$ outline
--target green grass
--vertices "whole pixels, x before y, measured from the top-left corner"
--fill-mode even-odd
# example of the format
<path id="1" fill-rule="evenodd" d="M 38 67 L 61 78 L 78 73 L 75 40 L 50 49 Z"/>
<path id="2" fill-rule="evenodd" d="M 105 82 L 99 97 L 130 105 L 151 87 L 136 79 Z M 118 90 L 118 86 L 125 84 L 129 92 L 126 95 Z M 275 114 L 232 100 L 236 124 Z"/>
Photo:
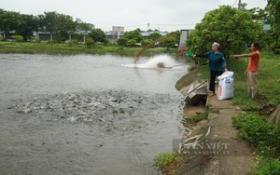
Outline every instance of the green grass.
<path id="1" fill-rule="evenodd" d="M 194 117 L 189 118 L 185 119 L 187 120 L 187 123 L 194 124 L 192 123 L 196 123 L 203 120 L 207 120 L 208 118 L 208 111 L 206 111 L 201 113 L 200 113 L 194 116 Z"/>
<path id="2" fill-rule="evenodd" d="M 258 77 L 258 86 L 259 94 L 262 96 L 261 99 L 253 100 L 249 99 L 247 95 L 247 90 L 246 77 L 245 73 L 247 61 L 246 59 L 234 61 L 232 61 L 231 68 L 235 73 L 235 97 L 233 101 L 236 104 L 240 106 L 245 110 L 250 111 L 254 111 L 258 108 L 265 103 L 270 103 L 276 105 L 280 103 L 280 94 L 279 96 L 280 90 L 280 55 L 276 55 L 268 53 L 263 53 L 261 58 L 260 65 L 260 69 Z"/>
<path id="3" fill-rule="evenodd" d="M 162 153 L 158 155 L 154 158 L 154 167 L 155 165 L 158 169 L 162 170 L 168 166 L 175 161 L 180 161 L 182 159 L 180 155 L 175 153 Z"/>
<path id="4" fill-rule="evenodd" d="M 139 47 L 123 47 L 116 45 L 96 45 L 89 47 L 83 44 L 52 43 L 43 43 L 21 42 L 0 42 L 0 53 L 17 53 L 40 54 L 62 54 L 66 55 L 81 54 L 100 54 L 98 55 L 109 54 L 127 56 L 134 56 L 143 48 Z M 143 55 L 146 56 L 150 56 L 163 53 L 176 53 L 176 49 L 171 49 L 167 50 L 166 48 L 152 48 L 144 51 Z"/>
<path id="5" fill-rule="evenodd" d="M 257 169 L 256 170 L 255 175 L 279 175 L 280 173 L 280 160 L 278 159 L 267 159 L 262 157 Z"/>
<path id="6" fill-rule="evenodd" d="M 280 126 L 276 124 L 267 122 L 265 118 L 261 116 L 257 115 L 253 113 L 246 113 L 238 116 L 233 119 L 233 124 L 237 129 L 238 127 L 239 131 L 238 135 L 256 147 L 259 154 L 269 157 L 279 157 L 280 155 L 280 143 L 279 145 L 280 137 Z"/>

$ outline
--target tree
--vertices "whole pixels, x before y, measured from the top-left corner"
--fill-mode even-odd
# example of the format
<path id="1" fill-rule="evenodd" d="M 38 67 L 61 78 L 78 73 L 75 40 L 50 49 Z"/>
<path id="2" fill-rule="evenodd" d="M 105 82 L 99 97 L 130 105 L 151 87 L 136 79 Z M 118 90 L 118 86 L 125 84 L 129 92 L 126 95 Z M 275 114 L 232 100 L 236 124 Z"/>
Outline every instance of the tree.
<path id="1" fill-rule="evenodd" d="M 92 29 L 90 33 L 89 32 L 89 37 L 90 37 L 96 42 L 103 42 L 101 43 L 107 42 L 106 35 L 101 29 Z"/>
<path id="2" fill-rule="evenodd" d="M 252 42 L 256 40 L 261 32 L 262 28 L 260 24 L 252 19 L 252 15 L 249 11 L 235 9 L 229 6 L 222 6 L 215 10 L 208 12 L 203 19 L 202 22 L 196 25 L 195 30 L 190 33 L 190 39 L 189 43 L 191 48 L 194 52 L 201 53 L 205 52 L 210 49 L 213 42 L 220 42 L 222 50 L 225 54 L 227 56 L 234 53 L 238 53 L 244 51 Z"/>
<path id="3" fill-rule="evenodd" d="M 94 25 L 90 23 L 86 23 L 82 21 L 79 19 L 76 21 L 77 25 L 77 29 L 76 29 L 78 33 L 83 35 L 83 41 L 85 44 L 86 40 L 86 35 L 87 35 L 94 29 Z"/>
<path id="4" fill-rule="evenodd" d="M 127 46 L 132 47 L 136 46 L 136 42 L 137 43 L 135 39 L 131 39 L 127 41 Z"/>
<path id="5" fill-rule="evenodd" d="M 258 21 L 265 22 L 268 18 L 268 13 L 267 9 L 256 8 L 253 8 L 248 10 L 252 15 L 252 18 L 255 20 L 260 20 Z"/>
<path id="6" fill-rule="evenodd" d="M 59 36 L 68 35 L 70 42 L 72 38 L 72 36 L 71 38 L 72 34 L 76 31 L 77 24 L 73 19 L 71 16 L 62 14 L 58 14 L 57 16 L 58 30 L 57 32 L 61 35 Z M 65 38 L 63 37 L 62 37 L 63 39 Z"/>
<path id="7" fill-rule="evenodd" d="M 179 31 L 173 31 L 175 32 L 171 32 L 166 35 L 168 37 L 172 37 L 176 40 L 176 44 L 178 44 L 180 42 L 180 38 L 181 32 Z"/>
<path id="8" fill-rule="evenodd" d="M 53 34 L 57 32 L 58 30 L 58 25 L 59 25 L 57 20 L 58 16 L 59 15 L 55 12 L 46 12 L 45 12 L 43 17 L 42 15 L 42 23 L 43 27 L 46 31 L 50 32 L 50 38 L 52 41 L 53 37 Z"/>
<path id="9" fill-rule="evenodd" d="M 176 47 L 176 45 L 177 43 L 175 38 L 170 36 L 163 36 L 165 37 L 161 37 L 160 42 L 160 46 L 168 48 L 175 47 Z"/>
<path id="10" fill-rule="evenodd" d="M 150 39 L 154 41 L 158 41 L 161 37 L 161 34 L 157 32 L 153 32 L 149 37 L 148 35 L 148 39 Z"/>
<path id="11" fill-rule="evenodd" d="M 117 41 L 118 45 L 123 46 L 127 46 L 128 39 L 124 38 L 121 38 Z"/>
<path id="12" fill-rule="evenodd" d="M 83 32 L 89 32 L 94 29 L 94 25 L 90 23 L 86 23 L 82 21 L 79 19 L 76 21 L 77 25 L 77 30 Z"/>
<path id="13" fill-rule="evenodd" d="M 273 37 L 273 41 L 271 46 L 273 51 L 276 53 L 280 54 L 280 20 L 280 1 L 278 0 L 268 0 L 267 8 L 269 13 L 269 18 L 271 22 L 272 29 L 271 33 Z"/>
<path id="14" fill-rule="evenodd" d="M 63 39 L 65 39 L 65 35 L 69 35 L 69 38 L 71 38 L 71 33 L 73 33 L 76 29 L 77 24 L 74 22 L 72 17 L 68 15 L 61 14 L 54 12 L 45 12 L 44 15 L 43 15 L 39 17 L 41 20 L 40 25 L 41 23 L 41 28 L 42 28 L 48 32 L 52 33 L 51 34 L 51 41 L 52 39 L 54 34 L 60 35 L 58 36 Z"/>
<path id="15" fill-rule="evenodd" d="M 2 10 L 0 10 L 0 30 L 3 34 L 5 39 L 7 34 L 8 34 L 12 31 L 13 31 L 17 30 L 20 24 L 20 14 L 15 12 L 6 11 Z"/>
<path id="16" fill-rule="evenodd" d="M 155 43 L 154 44 L 154 40 L 150 39 L 144 39 L 143 41 L 142 39 L 141 46 L 146 47 L 154 47 Z"/>
<path id="17" fill-rule="evenodd" d="M 161 37 L 160 40 L 160 46 L 169 48 L 172 47 L 176 47 L 176 45 L 178 45 L 180 38 L 180 33 L 179 31 L 175 31 L 175 32 L 168 33 L 167 35 Z"/>
<path id="18" fill-rule="evenodd" d="M 35 16 L 31 15 L 21 15 L 20 17 L 20 21 L 21 21 L 18 28 L 17 27 L 16 33 L 17 33 L 23 36 L 24 38 L 24 40 L 30 39 L 33 34 L 33 32 L 38 30 L 39 24 L 39 18 Z"/>
<path id="19" fill-rule="evenodd" d="M 141 34 L 141 30 L 139 29 L 138 29 L 124 33 L 124 36 L 123 37 L 129 40 L 135 40 L 137 42 L 141 42 L 143 40 L 143 36 Z"/>
<path id="20" fill-rule="evenodd" d="M 269 17 L 268 10 L 267 8 L 261 9 L 263 8 L 253 8 L 248 10 L 252 15 L 252 19 L 258 22 L 263 25 L 264 29 L 261 33 L 260 37 L 258 38 L 258 42 L 259 42 L 262 48 L 270 49 L 271 48 L 271 44 L 274 42 L 274 38 L 271 33 L 270 26 L 271 23 Z"/>

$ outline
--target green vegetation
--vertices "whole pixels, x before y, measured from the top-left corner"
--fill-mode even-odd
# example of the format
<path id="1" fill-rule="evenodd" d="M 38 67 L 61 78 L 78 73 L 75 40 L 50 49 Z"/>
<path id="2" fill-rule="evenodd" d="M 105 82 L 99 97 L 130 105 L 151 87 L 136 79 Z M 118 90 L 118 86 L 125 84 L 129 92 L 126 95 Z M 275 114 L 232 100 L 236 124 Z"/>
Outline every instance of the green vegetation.
<path id="1" fill-rule="evenodd" d="M 278 0 L 268 0 L 268 4 L 266 8 L 266 11 L 267 9 L 269 15 L 268 18 L 270 20 L 272 29 L 269 33 L 270 37 L 270 42 L 269 47 L 270 45 L 272 52 L 273 50 L 275 54 L 276 53 L 280 54 L 280 9 L 280 1 Z"/>
<path id="2" fill-rule="evenodd" d="M 101 41 L 104 41 L 103 36 L 104 38 L 104 32 L 100 31 L 100 29 L 94 29 L 94 25 L 89 23 L 82 22 L 81 20 L 74 20 L 71 16 L 58 13 L 54 12 L 46 12 L 42 14 L 36 16 L 32 15 L 21 14 L 17 12 L 7 11 L 0 9 L 0 30 L 3 36 L 3 40 L 11 38 L 11 31 L 15 32 L 16 35 L 23 37 L 23 40 L 27 41 L 28 40 L 34 40 L 33 33 L 34 31 L 49 32 L 50 34 L 50 40 L 61 41 L 65 41 L 69 39 L 71 40 L 71 36 L 76 32 L 81 33 L 80 35 L 90 33 L 94 33 L 94 37 L 91 39 L 95 39 L 97 38 L 96 42 L 99 42 L 101 37 Z"/>
<path id="3" fill-rule="evenodd" d="M 280 160 L 278 159 L 270 159 L 260 158 L 262 159 L 260 163 L 259 162 L 259 166 L 254 174 L 259 175 L 279 175 L 280 173 Z"/>
<path id="4" fill-rule="evenodd" d="M 208 111 L 206 111 L 201 113 L 200 113 L 190 118 L 186 118 L 188 124 L 189 122 L 191 124 L 196 123 L 203 120 L 207 120 L 208 118 Z"/>
<path id="5" fill-rule="evenodd" d="M 237 60 L 233 59 L 228 60 L 228 64 L 229 70 L 234 72 L 235 81 L 234 84 L 234 94 L 233 103 L 241 107 L 243 111 L 252 112 L 258 112 L 265 105 L 269 104 L 273 106 L 280 104 L 280 98 L 279 94 L 280 84 L 280 65 L 279 61 L 280 59 L 280 55 L 273 54 L 268 52 L 263 52 L 261 57 L 260 64 L 260 70 L 258 76 L 258 88 L 259 94 L 255 100 L 250 99 L 247 94 L 246 67 L 247 69 L 247 58 L 241 58 Z M 199 74 L 199 78 L 204 79 L 208 79 L 209 75 L 208 66 L 209 65 L 205 64 L 204 65 L 200 65 L 193 75 L 195 78 Z M 188 82 L 186 75 L 181 81 Z"/>
<path id="6" fill-rule="evenodd" d="M 280 104 L 280 98 L 279 94 L 280 84 L 280 63 L 279 65 L 280 56 L 267 52 L 263 52 L 261 58 L 259 75 L 258 76 L 258 84 L 259 94 L 255 100 L 250 99 L 247 94 L 247 86 L 245 73 L 247 64 L 247 59 L 231 60 L 229 62 L 229 70 L 234 71 L 235 75 L 234 90 L 234 94 L 233 103 L 241 108 L 245 113 L 234 119 L 233 123 L 239 130 L 239 135 L 257 148 L 257 152 L 261 159 L 254 174 L 259 175 L 264 175 L 279 174 L 279 166 L 280 147 L 279 143 L 280 137 L 280 125 L 270 123 L 266 120 L 268 116 L 261 115 L 264 106 L 269 105 L 275 106 Z M 200 65 L 195 71 L 197 76 L 197 73 L 201 79 L 208 79 L 208 65 Z"/>
<path id="7" fill-rule="evenodd" d="M 21 42 L 0 42 L 0 53 L 14 53 L 45 54 L 64 54 L 68 55 L 75 54 L 108 54 L 128 56 L 134 56 L 143 48 L 137 47 L 129 48 L 116 45 L 102 45 L 96 44 L 91 40 L 87 40 L 86 45 L 72 42 L 70 43 L 55 43 Z M 158 54 L 165 53 L 175 54 L 177 50 L 176 49 L 168 50 L 165 48 L 157 47 L 159 48 L 151 48 L 144 51 L 143 55 L 150 56 Z"/>
<path id="8" fill-rule="evenodd" d="M 270 105 L 275 106 L 280 104 L 280 98 L 279 94 L 280 84 L 280 71 L 279 73 L 280 63 L 279 65 L 280 56 L 273 54 L 264 52 L 261 58 L 260 69 L 258 77 L 258 82 L 259 94 L 255 100 L 250 99 L 247 95 L 247 91 L 246 76 L 244 72 L 246 68 L 247 63 L 246 59 L 240 60 L 232 60 L 230 64 L 230 68 L 235 72 L 235 96 L 233 100 L 234 104 L 240 106 L 246 113 L 236 118 L 233 122 L 236 127 L 239 128 L 239 135 L 250 143 L 256 146 L 258 154 L 260 155 L 261 159 L 260 164 L 259 162 L 255 175 L 264 175 L 279 174 L 279 169 L 280 165 L 278 159 L 280 155 L 280 148 L 279 144 L 280 136 L 280 129 L 279 125 L 270 123 L 265 119 L 269 116 L 264 116 L 260 115 L 262 110 L 266 110 L 263 106 Z"/>
<path id="9" fill-rule="evenodd" d="M 152 32 L 149 36 L 142 36 L 141 31 L 140 29 L 136 29 L 136 30 L 125 32 L 123 36 L 118 40 L 118 44 L 122 46 L 134 47 L 138 44 L 141 44 L 141 46 L 146 47 L 156 47 L 154 46 L 166 47 L 167 49 L 172 48 L 176 48 L 179 42 L 180 38 L 180 33 L 179 31 L 168 33 L 167 35 L 163 36 L 157 31 L 149 31 Z"/>
<path id="10" fill-rule="evenodd" d="M 259 8 L 247 9 L 245 7 L 241 10 L 227 6 L 222 6 L 215 10 L 208 12 L 203 19 L 202 22 L 195 26 L 195 30 L 191 32 L 190 39 L 187 44 L 191 47 L 193 51 L 200 53 L 204 52 L 209 48 L 211 43 L 215 41 L 221 43 L 222 49 L 227 56 L 234 53 L 244 51 L 244 49 L 254 41 L 259 41 L 263 47 L 267 50 L 272 51 L 278 55 L 280 52 L 280 0 L 267 0 L 268 4 L 264 9 Z M 263 25 L 271 26 L 271 29 L 263 30 Z"/>
<path id="11" fill-rule="evenodd" d="M 143 41 L 142 39 L 141 45 L 144 47 L 148 47 L 152 45 L 154 45 L 154 41 L 151 39 L 144 39 Z"/>
<path id="12" fill-rule="evenodd" d="M 247 61 L 246 59 L 236 60 L 232 60 L 230 63 L 230 69 L 235 72 L 235 97 L 233 101 L 236 104 L 242 107 L 243 110 L 250 111 L 255 111 L 260 109 L 263 105 L 268 104 L 276 105 L 280 103 L 279 88 L 280 90 L 280 64 L 279 62 L 280 56 L 266 52 L 262 54 L 260 65 L 260 69 L 258 77 L 258 86 L 260 95 L 258 96 L 256 100 L 252 100 L 248 98 L 247 93 L 247 87 L 245 71 L 246 69 Z"/>
<path id="13" fill-rule="evenodd" d="M 194 52 L 199 53 L 203 53 L 208 51 L 214 41 L 218 42 L 221 44 L 223 52 L 228 56 L 231 54 L 240 52 L 245 50 L 260 34 L 262 29 L 260 24 L 252 19 L 252 15 L 249 11 L 235 9 L 229 6 L 222 6 L 215 10 L 208 12 L 203 19 L 202 22 L 196 25 L 195 30 L 190 33 L 190 39 L 188 42 L 188 44 Z"/>
<path id="14" fill-rule="evenodd" d="M 234 126 L 239 129 L 239 136 L 247 141 L 256 147 L 259 152 L 264 155 L 268 155 L 271 157 L 279 157 L 280 155 L 280 147 L 279 143 L 280 137 L 280 127 L 279 125 L 267 122 L 266 119 L 261 116 L 251 113 L 247 113 L 237 116 L 239 117 L 234 118 L 233 123 Z"/>
<path id="15" fill-rule="evenodd" d="M 280 147 L 279 143 L 280 137 L 280 127 L 279 125 L 267 122 L 264 117 L 254 114 L 250 113 L 246 113 L 240 115 L 233 120 L 233 125 L 239 129 L 239 136 L 247 141 L 256 147 L 257 151 L 260 156 L 260 161 L 254 174 L 259 175 L 276 175 L 280 174 L 280 163 L 279 159 L 280 153 Z"/>
<path id="16" fill-rule="evenodd" d="M 247 63 L 247 59 L 241 59 L 237 60 L 231 59 L 228 60 L 228 68 L 235 73 L 234 104 L 240 106 L 245 113 L 235 118 L 233 122 L 234 126 L 239 129 L 239 136 L 246 140 L 257 148 L 257 153 L 261 159 L 254 174 L 259 175 L 276 175 L 280 174 L 280 163 L 279 159 L 280 153 L 280 147 L 279 143 L 280 137 L 280 126 L 267 121 L 269 112 L 266 106 L 275 106 L 280 104 L 280 98 L 279 94 L 280 84 L 280 62 L 279 64 L 280 56 L 272 53 L 280 53 L 280 24 L 279 17 L 280 13 L 279 9 L 280 5 L 280 0 L 269 0 L 267 8 L 263 10 L 252 9 L 248 10 L 244 9 L 240 10 L 227 6 L 221 6 L 219 9 L 208 12 L 200 24 L 198 24 L 193 32 L 191 32 L 190 39 L 187 44 L 193 52 L 200 53 L 207 51 L 211 47 L 211 43 L 215 41 L 220 42 L 222 47 L 222 51 L 228 56 L 234 53 L 244 52 L 251 42 L 260 40 L 266 50 L 262 55 L 260 63 L 260 69 L 258 77 L 258 94 L 255 100 L 250 99 L 247 94 L 246 69 Z M 204 79 L 209 77 L 207 64 L 203 61 L 194 60 L 198 67 L 195 74 Z M 267 23 L 269 20 L 273 29 L 270 31 L 262 31 L 260 24 Z M 182 82 L 187 82 L 187 76 L 182 78 L 176 87 L 181 87 Z"/>
<path id="17" fill-rule="evenodd" d="M 173 153 L 162 153 L 158 155 L 157 155 L 154 160 L 154 165 L 161 170 L 164 171 L 165 167 L 166 169 L 171 164 L 175 162 L 181 161 L 182 159 L 182 158 L 179 154 Z"/>
<path id="18" fill-rule="evenodd" d="M 129 41 L 130 40 L 134 40 L 136 42 L 141 42 L 143 40 L 143 36 L 141 34 L 141 30 L 139 29 L 137 29 L 132 31 L 126 32 L 125 32 L 124 36 L 121 38 L 125 38 Z"/>
<path id="19" fill-rule="evenodd" d="M 168 48 L 172 48 L 176 47 L 176 44 L 178 44 L 180 40 L 180 32 L 178 31 L 176 32 L 172 32 L 168 34 L 165 36 L 161 37 L 159 41 L 160 45 L 160 46 Z"/>
<path id="20" fill-rule="evenodd" d="M 82 47 L 73 48 L 75 44 L 79 43 L 79 42 L 84 44 L 86 48 L 91 48 L 90 50 L 83 50 L 87 53 L 104 53 L 103 48 L 105 48 L 111 53 L 112 46 L 108 49 L 108 43 L 112 44 L 116 42 L 114 39 L 110 40 L 102 30 L 94 27 L 94 24 L 84 22 L 78 19 L 74 20 L 71 16 L 55 12 L 56 11 L 48 12 L 44 12 L 44 14 L 36 15 L 29 15 L 18 13 L 19 12 L 8 11 L 0 9 L 0 40 L 6 41 L 27 42 L 34 42 L 38 43 L 41 41 L 45 41 L 49 43 L 68 43 L 72 45 L 72 48 L 63 46 L 66 50 L 57 51 L 54 46 L 43 46 L 43 53 L 52 53 L 63 53 L 80 52 Z M 158 30 L 148 30 L 147 35 L 143 36 L 140 29 L 135 30 L 125 32 L 121 38 L 117 40 L 117 44 L 122 47 L 113 48 L 114 52 L 122 50 L 131 50 L 122 48 L 123 47 L 143 47 L 145 51 L 149 48 L 157 47 L 176 48 L 179 42 L 180 31 L 170 33 L 163 37 Z M 10 46 L 12 44 L 8 43 L 6 44 L 10 47 L 5 47 L 2 52 L 11 52 L 15 51 L 15 53 L 21 52 L 32 53 L 42 53 L 35 49 L 42 47 L 42 45 L 38 46 L 33 45 L 34 47 L 34 51 L 29 50 L 29 47 L 25 50 L 22 48 L 17 48 L 13 50 Z M 98 44 L 99 46 L 103 45 L 101 49 L 92 49 L 92 47 Z M 20 46 L 17 42 L 14 46 Z M 30 46 L 32 44 L 28 44 L 25 46 Z M 157 51 L 161 49 L 153 49 Z"/>
<path id="21" fill-rule="evenodd" d="M 106 34 L 100 29 L 92 29 L 90 33 L 89 32 L 89 37 L 93 39 L 94 42 L 99 42 L 104 43 L 108 42 L 106 36 Z"/>

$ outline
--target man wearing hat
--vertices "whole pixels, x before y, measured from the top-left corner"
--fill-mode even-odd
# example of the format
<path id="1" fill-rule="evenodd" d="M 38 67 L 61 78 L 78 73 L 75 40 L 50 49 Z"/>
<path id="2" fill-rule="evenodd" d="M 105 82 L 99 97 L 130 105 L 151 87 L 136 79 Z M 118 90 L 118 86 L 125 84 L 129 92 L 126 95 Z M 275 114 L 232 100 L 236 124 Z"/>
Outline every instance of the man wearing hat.
<path id="1" fill-rule="evenodd" d="M 215 83 L 216 77 L 220 75 L 226 71 L 226 60 L 225 62 L 224 54 L 219 50 L 220 48 L 220 44 L 216 42 L 215 41 L 212 45 L 212 50 L 202 55 L 195 55 L 197 56 L 201 56 L 207 58 L 209 61 L 210 76 L 209 91 L 212 93 L 209 95 L 214 96 L 215 94 Z"/>

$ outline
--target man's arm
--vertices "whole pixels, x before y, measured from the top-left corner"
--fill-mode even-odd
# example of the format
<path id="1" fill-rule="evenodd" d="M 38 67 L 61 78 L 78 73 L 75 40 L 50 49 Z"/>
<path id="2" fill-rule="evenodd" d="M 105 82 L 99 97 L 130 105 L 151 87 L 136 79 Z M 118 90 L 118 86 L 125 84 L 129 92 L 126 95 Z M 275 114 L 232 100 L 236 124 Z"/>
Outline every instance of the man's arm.
<path id="1" fill-rule="evenodd" d="M 256 53 L 250 53 L 248 54 L 243 54 L 235 55 L 231 55 L 231 57 L 236 58 L 246 57 L 250 57 Z"/>
<path id="2" fill-rule="evenodd" d="M 207 52 L 203 54 L 195 54 L 192 56 L 196 57 L 209 58 L 209 56 L 210 52 Z"/>

